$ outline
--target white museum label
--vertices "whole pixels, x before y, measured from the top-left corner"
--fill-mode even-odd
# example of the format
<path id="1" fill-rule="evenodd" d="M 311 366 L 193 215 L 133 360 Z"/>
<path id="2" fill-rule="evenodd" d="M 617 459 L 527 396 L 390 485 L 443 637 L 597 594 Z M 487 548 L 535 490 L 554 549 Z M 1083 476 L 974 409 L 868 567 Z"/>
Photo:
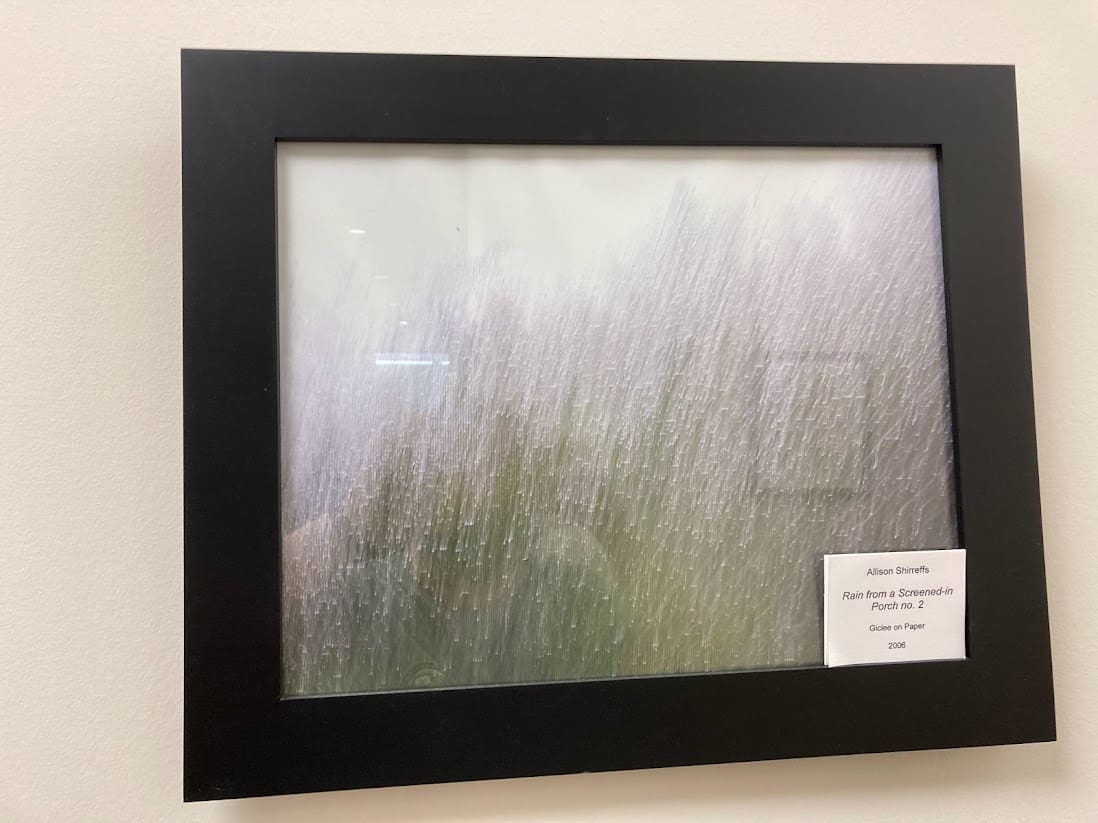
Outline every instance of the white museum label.
<path id="1" fill-rule="evenodd" d="M 965 588 L 966 556 L 965 549 L 828 555 L 824 556 L 824 663 L 829 666 L 956 659 L 965 657 Z"/>

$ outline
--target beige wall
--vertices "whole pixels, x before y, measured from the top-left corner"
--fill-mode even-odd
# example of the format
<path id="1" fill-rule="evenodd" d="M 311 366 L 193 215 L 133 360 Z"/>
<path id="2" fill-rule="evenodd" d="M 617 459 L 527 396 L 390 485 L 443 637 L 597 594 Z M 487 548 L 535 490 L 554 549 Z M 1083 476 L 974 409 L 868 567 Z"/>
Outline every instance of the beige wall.
<path id="1" fill-rule="evenodd" d="M 719 820 L 1090 820 L 1098 817 L 1098 640 L 1098 500 L 1098 98 L 1098 6 L 1093 2 L 831 2 L 563 0 L 552 2 L 243 2 L 0 2 L 0 821 L 248 821 Z M 869 756 L 342 793 L 182 806 L 181 797 L 181 376 L 178 50 L 181 46 L 286 49 L 825 60 L 1003 62 L 1017 63 L 1038 426 L 1061 740 L 1057 745 Z"/>

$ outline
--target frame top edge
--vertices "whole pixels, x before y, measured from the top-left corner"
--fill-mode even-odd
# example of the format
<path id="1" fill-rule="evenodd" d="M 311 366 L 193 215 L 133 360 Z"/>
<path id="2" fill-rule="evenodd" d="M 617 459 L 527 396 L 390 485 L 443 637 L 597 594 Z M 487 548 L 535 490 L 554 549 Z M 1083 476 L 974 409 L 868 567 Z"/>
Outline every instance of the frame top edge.
<path id="1" fill-rule="evenodd" d="M 181 60 L 256 59 L 286 58 L 293 59 L 318 59 L 361 58 L 391 60 L 414 58 L 461 61 L 470 60 L 508 62 L 557 62 L 601 64 L 623 63 L 665 65 L 718 65 L 790 67 L 811 67 L 815 69 L 835 67 L 878 67 L 902 70 L 953 70 L 1005 72 L 1015 73 L 1016 66 L 1011 63 L 988 63 L 910 62 L 791 60 L 751 60 L 714 58 L 556 55 L 550 54 L 532 55 L 433 52 L 370 52 L 207 48 L 201 47 L 184 47 L 180 49 Z"/>

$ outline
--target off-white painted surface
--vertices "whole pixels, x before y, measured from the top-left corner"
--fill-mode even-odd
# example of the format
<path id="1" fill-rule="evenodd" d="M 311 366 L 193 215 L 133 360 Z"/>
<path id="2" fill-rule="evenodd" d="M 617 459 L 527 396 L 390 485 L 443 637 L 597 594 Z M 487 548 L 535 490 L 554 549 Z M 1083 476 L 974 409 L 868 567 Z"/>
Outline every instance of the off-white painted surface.
<path id="1" fill-rule="evenodd" d="M 0 18 L 0 821 L 390 821 L 886 820 L 1091 820 L 1098 816 L 1098 633 L 1098 276 L 1098 98 L 1098 7 L 1092 2 L 642 2 L 634 0 L 519 2 L 265 2 L 57 3 L 2 0 Z M 192 805 L 181 804 L 181 377 L 178 50 L 181 46 L 289 49 L 826 60 L 1011 62 L 1017 64 L 1038 425 L 1061 741 L 1055 745 L 840 758 L 355 792 Z"/>

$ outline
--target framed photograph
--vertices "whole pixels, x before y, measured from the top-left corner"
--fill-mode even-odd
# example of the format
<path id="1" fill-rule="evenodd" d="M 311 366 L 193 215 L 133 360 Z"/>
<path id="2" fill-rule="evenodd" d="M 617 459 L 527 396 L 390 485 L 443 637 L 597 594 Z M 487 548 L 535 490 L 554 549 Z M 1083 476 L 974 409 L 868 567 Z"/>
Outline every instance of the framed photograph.
<path id="1" fill-rule="evenodd" d="M 185 799 L 192 800 L 363 787 L 808 756 L 1045 741 L 1055 736 L 1031 387 L 1013 68 L 1000 66 L 869 65 L 201 51 L 182 52 L 185 511 Z M 955 653 L 882 656 L 865 665 L 825 665 L 825 556 L 960 549 L 958 585 L 904 592 L 957 595 Z M 881 649 L 904 646 L 899 634 L 881 638 Z"/>

